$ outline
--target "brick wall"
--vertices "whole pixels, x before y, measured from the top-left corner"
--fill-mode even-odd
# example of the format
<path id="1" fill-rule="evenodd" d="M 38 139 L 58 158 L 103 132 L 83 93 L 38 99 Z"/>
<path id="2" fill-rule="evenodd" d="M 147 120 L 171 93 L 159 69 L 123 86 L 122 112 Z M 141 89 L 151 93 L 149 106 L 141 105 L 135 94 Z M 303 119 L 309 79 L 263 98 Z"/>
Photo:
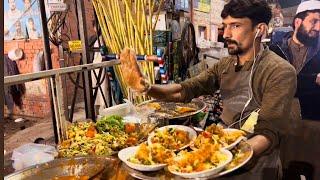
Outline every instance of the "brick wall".
<path id="1" fill-rule="evenodd" d="M 45 117 L 51 115 L 50 102 L 48 91 L 47 80 L 39 80 L 36 81 L 25 83 L 26 87 L 26 94 L 23 99 L 24 107 L 22 111 L 17 108 L 14 109 L 14 115 L 20 115 L 38 117 Z M 25 54 L 24 59 L 17 61 L 18 67 L 21 74 L 27 73 L 31 73 L 33 70 L 33 59 L 36 54 L 39 50 L 43 50 L 43 43 L 42 38 L 38 40 L 23 41 L 25 40 L 5 41 L 4 44 L 4 52 L 6 53 L 12 49 L 17 47 L 22 48 Z M 67 26 L 61 31 L 68 34 L 71 38 L 71 40 L 75 40 L 79 39 L 78 34 L 78 30 L 76 14 L 75 1 L 73 0 L 68 0 L 64 1 L 69 5 L 69 10 L 66 21 Z M 94 19 L 94 9 L 91 1 L 85 0 L 85 12 L 86 18 L 88 39 L 91 35 L 95 35 L 93 28 L 92 22 Z M 74 85 L 67 76 L 64 76 L 66 82 L 65 87 L 63 84 L 63 88 L 65 88 L 65 97 L 67 105 L 71 105 L 72 98 L 74 93 Z M 51 53 L 53 68 L 58 68 L 60 67 L 59 63 L 58 48 L 52 45 L 51 46 Z M 66 65 L 71 66 L 80 64 L 80 54 L 73 54 L 68 57 L 65 56 Z M 77 95 L 77 102 L 83 101 L 83 90 L 78 88 Z M 72 74 L 73 79 L 76 80 L 76 74 Z M 80 83 L 81 87 L 82 85 L 81 81 L 82 77 L 81 75 Z M 6 113 L 6 106 L 5 111 Z"/>
<path id="2" fill-rule="evenodd" d="M 66 19 L 67 27 L 64 27 L 64 29 L 62 29 L 63 32 L 68 34 L 71 38 L 71 40 L 75 40 L 79 39 L 77 31 L 77 26 L 76 7 L 74 1 L 75 0 L 66 0 L 65 3 L 67 3 L 69 7 L 68 15 L 67 16 L 68 18 Z M 94 19 L 94 9 L 92 4 L 91 1 L 84 0 L 85 7 L 85 11 L 87 30 L 88 38 L 93 35 L 94 35 L 94 32 L 92 22 Z"/>
<path id="3" fill-rule="evenodd" d="M 66 0 L 65 3 L 67 3 L 69 7 L 69 9 L 66 21 L 67 26 L 62 29 L 62 33 L 66 33 L 70 36 L 71 40 L 77 40 L 81 38 L 78 35 L 78 27 L 77 23 L 76 10 L 75 1 L 73 0 Z M 91 36 L 95 35 L 95 33 L 93 29 L 92 21 L 94 20 L 94 9 L 92 4 L 91 1 L 84 0 L 85 7 L 85 11 L 87 30 L 87 35 L 88 39 Z M 81 58 L 79 54 L 73 53 L 65 56 L 66 63 L 65 64 L 70 66 L 72 65 L 76 65 L 80 64 L 80 58 Z M 74 92 L 74 85 L 69 78 L 66 78 L 66 85 L 68 88 L 66 100 L 69 106 L 71 104 Z M 82 89 L 78 89 L 76 102 L 80 102 L 83 101 L 83 91 Z M 82 77 L 80 74 L 80 79 L 79 83 L 82 87 Z M 75 82 L 76 78 L 76 74 L 71 75 Z"/>
<path id="4" fill-rule="evenodd" d="M 45 117 L 51 115 L 50 102 L 48 91 L 47 80 L 43 79 L 44 80 L 39 80 L 25 83 L 26 90 L 26 94 L 23 98 L 23 103 L 24 105 L 22 110 L 16 107 L 14 109 L 14 115 L 20 115 L 36 117 Z M 37 40 L 31 40 L 27 41 L 23 40 L 7 41 L 4 42 L 4 53 L 7 54 L 10 50 L 18 47 L 19 48 L 23 49 L 24 54 L 24 58 L 20 60 L 16 61 L 20 74 L 31 73 L 33 72 L 33 60 L 38 51 L 43 50 L 44 48 L 42 38 Z M 59 68 L 58 57 L 58 52 L 56 46 L 51 46 L 52 54 L 52 60 L 53 68 Z M 5 113 L 7 110 L 5 106 Z"/>

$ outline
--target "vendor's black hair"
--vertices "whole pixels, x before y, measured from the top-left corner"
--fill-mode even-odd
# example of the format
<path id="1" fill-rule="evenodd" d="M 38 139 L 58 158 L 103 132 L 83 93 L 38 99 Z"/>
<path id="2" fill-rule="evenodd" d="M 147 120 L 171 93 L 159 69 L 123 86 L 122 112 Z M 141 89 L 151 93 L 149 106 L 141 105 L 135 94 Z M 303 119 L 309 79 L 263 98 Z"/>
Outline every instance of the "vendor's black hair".
<path id="1" fill-rule="evenodd" d="M 271 21 L 272 15 L 271 9 L 270 7 L 265 0 L 230 0 L 224 7 L 221 13 L 221 16 L 224 20 L 227 16 L 231 16 L 233 18 L 246 18 L 246 17 L 250 19 L 253 27 L 260 23 L 264 23 L 269 24 L 270 19 Z"/>
<path id="2" fill-rule="evenodd" d="M 295 15 L 294 19 L 292 23 L 292 26 L 294 30 L 295 28 L 295 21 L 298 17 L 299 18 L 303 20 L 306 18 L 309 13 L 317 13 L 315 12 L 320 13 L 320 9 L 316 9 L 314 10 L 309 10 L 301 12 Z"/>

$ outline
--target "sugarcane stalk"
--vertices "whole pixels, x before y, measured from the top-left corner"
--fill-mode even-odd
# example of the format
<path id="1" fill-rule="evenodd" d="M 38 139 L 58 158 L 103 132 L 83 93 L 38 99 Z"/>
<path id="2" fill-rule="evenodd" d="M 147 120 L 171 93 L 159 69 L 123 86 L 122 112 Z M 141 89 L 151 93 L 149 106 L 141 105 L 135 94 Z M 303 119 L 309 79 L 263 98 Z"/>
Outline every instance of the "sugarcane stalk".
<path id="1" fill-rule="evenodd" d="M 96 9 L 98 20 L 101 26 L 102 34 L 103 35 L 106 42 L 110 48 L 111 48 L 114 52 L 116 48 L 115 47 L 113 43 L 111 43 L 111 38 L 109 34 L 109 32 L 107 32 L 108 28 L 107 29 L 106 23 L 104 19 L 104 17 L 102 17 L 102 14 L 99 7 L 98 8 L 97 3 L 96 3 L 93 5 L 97 8 Z"/>
<path id="2" fill-rule="evenodd" d="M 124 0 L 120 1 L 116 0 L 93 0 L 92 2 L 97 14 L 98 20 L 101 25 L 102 35 L 107 45 L 113 53 L 120 53 L 124 47 L 134 48 L 137 54 L 141 54 L 152 55 L 152 37 L 154 24 L 152 22 L 155 1 L 149 0 L 135 0 L 134 2 L 130 0 Z M 139 62 L 142 71 L 151 83 L 154 83 L 154 69 L 153 62 Z M 115 67 L 116 78 L 118 79 L 121 89 L 125 96 L 130 95 L 127 91 L 128 87 L 122 73 L 121 66 L 117 65 Z M 141 102 L 149 98 L 145 95 L 135 96 L 135 102 Z M 147 16 L 145 7 L 148 7 L 149 17 Z"/>
<path id="3" fill-rule="evenodd" d="M 130 8 L 128 7 L 130 7 L 128 2 L 126 1 L 128 0 L 124 0 L 126 6 L 126 10 L 127 9 L 130 21 L 132 24 L 132 25 L 137 32 L 138 30 L 138 29 L 132 17 L 132 15 L 130 11 Z M 142 48 L 142 44 L 140 36 L 136 37 L 138 38 L 138 41 Z"/>

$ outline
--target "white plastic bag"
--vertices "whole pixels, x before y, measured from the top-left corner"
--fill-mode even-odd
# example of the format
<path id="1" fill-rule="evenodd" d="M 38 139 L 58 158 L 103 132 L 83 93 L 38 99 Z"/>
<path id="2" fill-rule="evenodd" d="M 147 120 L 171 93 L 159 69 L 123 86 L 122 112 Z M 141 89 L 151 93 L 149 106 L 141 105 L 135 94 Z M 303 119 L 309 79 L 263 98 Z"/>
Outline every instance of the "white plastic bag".
<path id="1" fill-rule="evenodd" d="M 31 143 L 30 143 L 23 145 L 13 150 L 12 158 L 10 158 L 14 161 L 13 166 L 13 168 L 17 171 L 33 165 L 39 164 L 47 162 L 54 160 L 54 158 L 57 154 L 55 147 L 47 145 Z"/>

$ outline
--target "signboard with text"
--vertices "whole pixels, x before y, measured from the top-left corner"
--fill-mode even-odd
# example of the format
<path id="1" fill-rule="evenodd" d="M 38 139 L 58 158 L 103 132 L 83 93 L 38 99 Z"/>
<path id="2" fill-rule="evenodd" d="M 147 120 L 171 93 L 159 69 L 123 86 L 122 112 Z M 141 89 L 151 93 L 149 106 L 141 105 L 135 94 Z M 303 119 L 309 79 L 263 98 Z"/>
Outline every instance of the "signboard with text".
<path id="1" fill-rule="evenodd" d="M 74 40 L 72 41 L 68 41 L 69 49 L 69 50 L 73 52 L 77 52 L 82 50 L 82 45 L 81 40 Z"/>
<path id="2" fill-rule="evenodd" d="M 48 7 L 49 11 L 54 12 L 62 12 L 67 10 L 67 4 L 63 3 L 50 3 L 52 4 L 48 4 Z"/>
<path id="3" fill-rule="evenodd" d="M 206 12 L 210 12 L 211 6 L 211 0 L 196 0 L 192 1 L 195 3 L 193 5 L 194 9 L 195 9 L 199 11 Z"/>

